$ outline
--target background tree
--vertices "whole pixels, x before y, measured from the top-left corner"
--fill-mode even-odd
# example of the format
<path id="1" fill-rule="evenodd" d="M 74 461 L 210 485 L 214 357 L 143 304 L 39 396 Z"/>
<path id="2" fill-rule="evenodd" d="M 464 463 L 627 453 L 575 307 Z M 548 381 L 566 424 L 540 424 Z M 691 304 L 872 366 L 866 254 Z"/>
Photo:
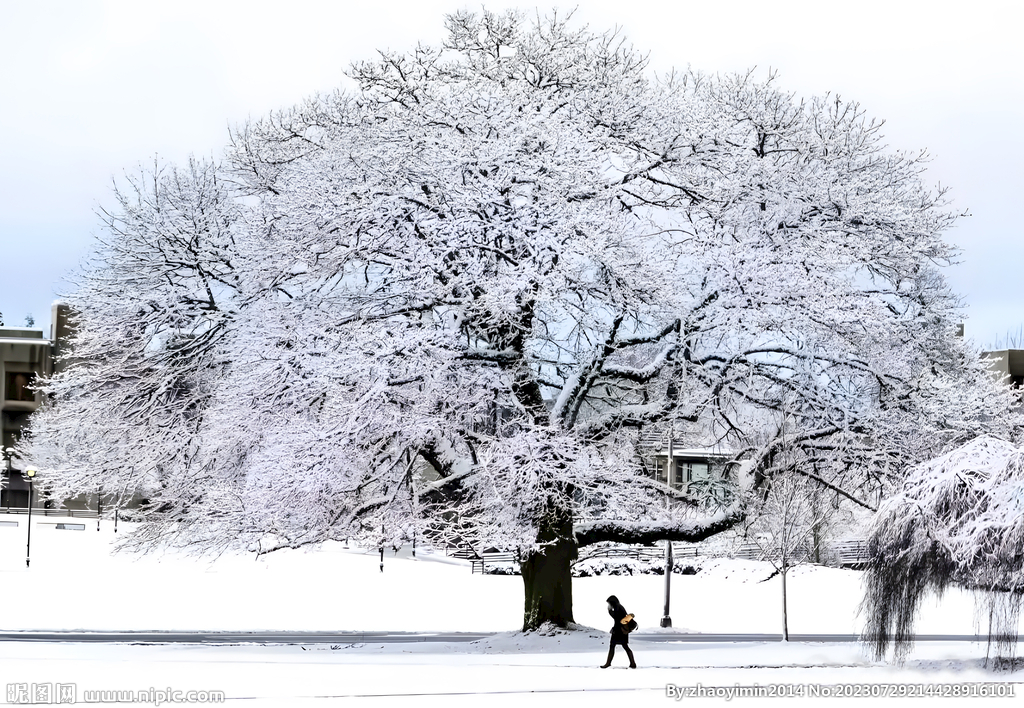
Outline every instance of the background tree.
<path id="1" fill-rule="evenodd" d="M 824 538 L 835 527 L 852 522 L 849 505 L 840 504 L 840 496 L 818 482 L 818 469 L 802 470 L 794 462 L 794 449 L 788 442 L 787 430 L 798 429 L 800 416 L 796 413 L 793 400 L 784 399 L 780 408 L 778 428 L 769 435 L 777 451 L 772 454 L 770 467 L 760 471 L 766 482 L 748 491 L 748 513 L 744 529 L 744 539 L 756 552 L 757 558 L 772 565 L 774 571 L 763 583 L 779 575 L 781 582 L 782 617 L 782 641 L 789 641 L 788 612 L 788 573 L 792 568 L 807 563 L 820 563 Z M 813 466 L 814 460 L 803 459 L 800 464 Z"/>
<path id="2" fill-rule="evenodd" d="M 46 394 L 59 404 L 32 418 L 33 453 L 50 464 L 50 481 L 59 499 L 103 488 L 106 494 L 125 500 L 137 491 L 157 499 L 183 492 L 174 486 L 183 471 L 191 470 L 201 442 L 201 423 L 214 378 L 224 365 L 219 348 L 236 309 L 239 295 L 238 254 L 231 231 L 238 213 L 213 164 L 192 161 L 182 169 L 155 165 L 128 178 L 115 195 L 118 209 L 102 214 L 106 232 L 98 240 L 92 258 L 75 277 L 77 289 L 69 301 L 74 309 L 76 322 L 70 371 L 47 382 Z"/>
<path id="3" fill-rule="evenodd" d="M 749 513 L 744 536 L 757 552 L 757 558 L 770 564 L 775 570 L 765 581 L 778 576 L 781 581 L 781 620 L 783 641 L 789 641 L 788 610 L 788 574 L 793 568 L 804 564 L 816 562 L 816 546 L 825 528 L 844 516 L 822 499 L 823 490 L 816 482 L 791 470 L 772 476 L 771 482 L 754 493 L 755 498 L 748 507 Z"/>
<path id="4" fill-rule="evenodd" d="M 801 101 L 752 76 L 648 75 L 645 58 L 614 34 L 595 35 L 555 15 L 528 23 L 517 13 L 450 14 L 447 42 L 353 66 L 358 92 L 316 97 L 238 129 L 220 167 L 191 166 L 186 180 L 165 173 L 108 219 L 111 236 L 72 303 L 83 315 L 73 366 L 47 385 L 55 403 L 37 418 L 26 453 L 45 469 L 53 495 L 68 495 L 115 467 L 123 487 L 146 486 L 151 499 L 137 543 L 176 542 L 198 547 L 232 544 L 261 551 L 357 536 L 400 539 L 414 529 L 438 542 L 460 541 L 512 550 L 521 560 L 525 590 L 524 627 L 572 622 L 570 564 L 580 546 L 602 541 L 700 540 L 740 521 L 740 506 L 710 511 L 644 474 L 637 451 L 642 435 L 671 421 L 685 421 L 703 441 L 737 448 L 756 488 L 789 469 L 852 503 L 863 504 L 899 477 L 902 466 L 1000 424 L 1007 405 L 954 328 L 958 312 L 938 267 L 954 254 L 941 235 L 954 218 L 920 180 L 925 156 L 887 152 L 879 128 L 857 105 L 831 97 Z M 798 413 L 784 440 L 770 432 L 785 399 Z M 71 428 L 83 439 L 61 443 L 56 433 Z"/>

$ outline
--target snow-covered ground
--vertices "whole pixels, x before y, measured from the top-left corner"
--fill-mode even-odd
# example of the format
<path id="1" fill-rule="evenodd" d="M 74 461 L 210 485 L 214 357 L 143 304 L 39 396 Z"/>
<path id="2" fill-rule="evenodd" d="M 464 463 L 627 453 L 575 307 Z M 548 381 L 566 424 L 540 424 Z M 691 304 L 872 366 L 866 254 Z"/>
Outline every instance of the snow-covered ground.
<path id="1" fill-rule="evenodd" d="M 903 667 L 872 661 L 859 644 L 706 643 L 687 641 L 686 633 L 779 633 L 781 604 L 778 579 L 762 582 L 771 572 L 763 564 L 732 560 L 709 561 L 698 575 L 672 577 L 672 614 L 681 642 L 632 642 L 640 669 L 626 670 L 626 657 L 619 650 L 612 670 L 600 671 L 607 647 L 605 597 L 615 593 L 640 622 L 640 632 L 659 630 L 665 578 L 657 576 L 580 578 L 574 581 L 575 619 L 598 630 L 540 636 L 514 633 L 521 621 L 522 586 L 520 577 L 471 575 L 467 564 L 433 554 L 386 553 L 383 573 L 377 556 L 335 545 L 312 552 L 286 551 L 259 558 L 236 556 L 197 560 L 174 555 L 133 556 L 109 553 L 112 524 L 86 520 L 86 531 L 57 531 L 52 516 L 33 528 L 31 569 L 25 569 L 25 517 L 0 517 L 21 522 L 18 527 L 0 526 L 0 575 L 9 600 L 0 614 L 2 630 L 144 630 L 491 631 L 504 633 L 475 643 L 275 646 L 150 646 L 0 642 L 0 684 L 75 684 L 81 703 L 87 690 L 219 690 L 238 705 L 297 705 L 341 702 L 363 695 L 368 705 L 410 704 L 413 697 L 442 699 L 445 705 L 586 704 L 663 704 L 668 684 L 724 692 L 735 685 L 792 686 L 783 690 L 820 690 L 806 684 L 845 685 L 844 691 L 864 691 L 861 685 L 910 684 L 1013 683 L 1019 700 L 1023 672 L 997 673 L 983 667 L 985 645 L 966 642 L 921 642 Z M 793 571 L 789 582 L 791 633 L 853 633 L 859 631 L 860 573 L 807 566 Z M 976 629 L 972 601 L 963 593 L 952 593 L 923 607 L 919 633 L 973 634 Z M 680 700 L 721 704 L 727 698 L 706 696 Z M 899 699 L 899 705 L 935 699 Z"/>
<path id="2" fill-rule="evenodd" d="M 1019 674 L 994 674 L 979 667 L 980 648 L 965 644 L 931 644 L 921 647 L 903 669 L 868 662 L 856 645 L 707 644 L 633 645 L 639 668 L 630 671 L 620 653 L 609 671 L 597 668 L 606 649 L 603 635 L 553 640 L 546 638 L 484 640 L 477 645 L 396 644 L 380 646 L 172 646 L 0 644 L 4 681 L 74 683 L 81 701 L 85 690 L 220 690 L 232 705 L 281 706 L 356 702 L 372 706 L 425 704 L 453 706 L 504 705 L 665 705 L 667 684 L 718 691 L 758 685 L 766 690 L 813 691 L 815 684 L 852 690 L 866 686 L 921 684 L 965 685 L 983 683 L 1024 696 Z M 684 698 L 686 704 L 724 705 L 726 699 L 706 695 L 702 699 Z M 892 699 L 899 705 L 923 704 L 936 698 Z M 866 704 L 868 699 L 842 698 L 839 704 Z M 735 698 L 741 704 L 753 699 Z"/>

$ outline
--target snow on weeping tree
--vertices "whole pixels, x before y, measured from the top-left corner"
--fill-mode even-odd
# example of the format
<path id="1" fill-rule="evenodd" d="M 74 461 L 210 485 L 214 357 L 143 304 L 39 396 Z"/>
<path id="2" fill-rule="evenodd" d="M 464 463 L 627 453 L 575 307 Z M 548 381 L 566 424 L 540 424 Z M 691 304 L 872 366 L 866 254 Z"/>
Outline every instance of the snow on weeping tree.
<path id="1" fill-rule="evenodd" d="M 921 600 L 929 593 L 941 594 L 948 587 L 959 586 L 975 591 L 979 617 L 987 620 L 990 647 L 994 641 L 998 657 L 1012 660 L 1017 639 L 1021 604 L 1024 593 L 1024 452 L 1010 443 L 984 435 L 940 457 L 917 466 L 909 474 L 901 492 L 884 502 L 874 520 L 868 548 L 872 559 L 868 574 L 863 608 L 867 618 L 866 635 L 879 659 L 884 657 L 891 645 L 898 660 L 904 659 L 914 643 L 914 625 Z"/>
<path id="2" fill-rule="evenodd" d="M 743 508 L 705 509 L 644 474 L 637 449 L 642 435 L 682 424 L 740 451 L 756 487 L 791 469 L 844 498 L 862 503 L 895 475 L 899 461 L 924 459 L 942 446 L 975 435 L 1005 404 L 954 330 L 956 305 L 938 269 L 953 253 L 941 236 L 954 218 L 921 182 L 924 156 L 886 152 L 878 127 L 856 104 L 829 97 L 801 101 L 750 75 L 649 74 L 644 57 L 613 34 L 595 35 L 554 17 L 485 14 L 451 14 L 445 46 L 392 54 L 351 68 L 358 90 L 317 97 L 236 130 L 222 163 L 146 170 L 121 190 L 95 258 L 69 300 L 80 313 L 74 365 L 46 385 L 54 404 L 36 418 L 25 454 L 42 466 L 55 497 L 99 486 L 120 496 L 142 490 L 150 500 L 137 543 L 177 542 L 199 548 L 232 544 L 264 551 L 356 536 L 395 544 L 412 534 L 514 551 L 522 561 L 526 628 L 572 622 L 570 565 L 581 546 L 606 541 L 700 540 L 740 521 Z M 785 399 L 791 420 L 784 446 L 771 424 Z"/>

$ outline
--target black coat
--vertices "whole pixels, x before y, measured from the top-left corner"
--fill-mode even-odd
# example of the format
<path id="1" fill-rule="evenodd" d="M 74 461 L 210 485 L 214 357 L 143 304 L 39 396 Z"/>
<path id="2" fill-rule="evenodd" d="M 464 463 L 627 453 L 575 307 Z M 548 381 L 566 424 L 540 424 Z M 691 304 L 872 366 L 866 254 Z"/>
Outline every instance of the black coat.
<path id="1" fill-rule="evenodd" d="M 608 597 L 609 606 L 608 611 L 614 622 L 611 632 L 611 638 L 613 643 L 619 643 L 624 644 L 628 643 L 628 634 L 624 626 L 621 621 L 628 613 L 624 607 L 620 604 L 615 596 Z"/>

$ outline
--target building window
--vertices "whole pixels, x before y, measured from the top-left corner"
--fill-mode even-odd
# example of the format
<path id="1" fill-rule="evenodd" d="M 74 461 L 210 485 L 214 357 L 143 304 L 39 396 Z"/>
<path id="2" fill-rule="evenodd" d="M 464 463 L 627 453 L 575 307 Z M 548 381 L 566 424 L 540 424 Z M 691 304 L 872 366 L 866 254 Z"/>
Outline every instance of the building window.
<path id="1" fill-rule="evenodd" d="M 5 390 L 5 399 L 9 401 L 28 402 L 35 402 L 35 394 L 30 387 L 34 382 L 35 378 L 34 372 L 7 372 Z"/>
<path id="2" fill-rule="evenodd" d="M 679 462 L 682 479 L 685 483 L 697 481 L 705 481 L 709 479 L 709 466 L 706 461 L 698 460 L 684 460 Z"/>
<path id="3" fill-rule="evenodd" d="M 655 479 L 676 489 L 685 490 L 691 482 L 707 481 L 710 479 L 710 468 L 708 460 L 694 459 L 673 459 L 671 465 L 666 457 L 655 457 L 653 461 L 653 475 Z"/>
<path id="4" fill-rule="evenodd" d="M 666 458 L 660 457 L 656 457 L 654 461 L 654 466 L 655 478 L 658 482 L 667 483 L 666 468 Z"/>

